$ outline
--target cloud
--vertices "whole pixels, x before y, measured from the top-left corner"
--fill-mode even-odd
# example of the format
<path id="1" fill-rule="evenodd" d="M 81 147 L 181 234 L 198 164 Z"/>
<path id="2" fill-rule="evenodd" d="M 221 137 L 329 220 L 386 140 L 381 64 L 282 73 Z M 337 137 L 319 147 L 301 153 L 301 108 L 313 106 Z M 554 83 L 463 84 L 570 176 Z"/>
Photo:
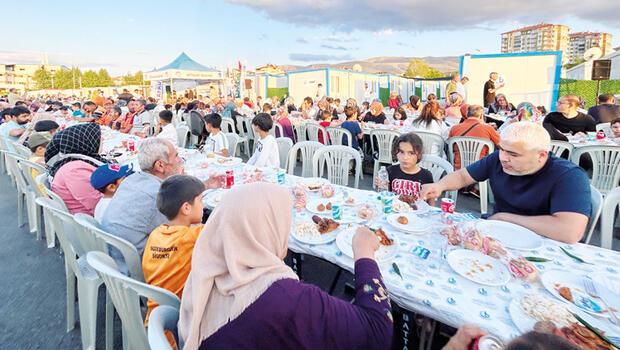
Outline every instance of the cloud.
<path id="1" fill-rule="evenodd" d="M 301 44 L 305 44 L 309 43 L 308 40 L 307 40 L 303 38 L 299 38 L 295 40 L 297 41 L 296 42 Z"/>
<path id="2" fill-rule="evenodd" d="M 349 54 L 341 55 L 318 54 L 306 53 L 289 53 L 289 59 L 293 61 L 309 62 L 328 61 L 336 61 L 351 60 L 352 58 Z"/>
<path id="3" fill-rule="evenodd" d="M 323 44 L 319 47 L 332 50 L 347 51 L 352 49 L 348 48 L 347 48 L 343 46 L 338 46 L 326 44 Z"/>
<path id="4" fill-rule="evenodd" d="M 444 0 L 441 6 L 429 6 L 428 1 L 416 0 L 385 0 L 381 1 L 371 0 L 227 0 L 228 2 L 261 11 L 268 17 L 275 20 L 309 27 L 320 26 L 327 26 L 337 31 L 349 32 L 355 30 L 369 31 L 386 34 L 392 31 L 462 30 L 474 28 L 493 29 L 508 22 L 513 23 L 566 22 L 566 18 L 574 18 L 620 29 L 617 15 L 620 11 L 620 0 L 590 0 L 585 7 L 583 0 L 549 0 L 543 3 L 537 0 L 507 0 L 492 2 L 485 0 Z"/>

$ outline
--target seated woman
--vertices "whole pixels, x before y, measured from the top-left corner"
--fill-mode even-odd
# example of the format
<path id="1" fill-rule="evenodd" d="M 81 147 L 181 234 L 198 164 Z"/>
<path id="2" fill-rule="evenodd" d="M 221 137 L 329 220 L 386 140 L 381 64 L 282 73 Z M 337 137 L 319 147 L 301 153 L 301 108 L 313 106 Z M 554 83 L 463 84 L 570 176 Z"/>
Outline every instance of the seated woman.
<path id="1" fill-rule="evenodd" d="M 503 94 L 497 94 L 494 103 L 490 105 L 488 110 L 488 114 L 502 114 L 502 113 L 507 115 L 511 114 L 515 114 L 517 110 L 513 104 L 508 102 L 506 96 Z"/>
<path id="2" fill-rule="evenodd" d="M 434 101 L 428 101 L 424 106 L 419 116 L 413 120 L 412 125 L 414 129 L 422 131 L 432 132 L 437 134 L 441 136 L 446 139 L 450 128 L 447 125 L 441 118 L 440 111 L 440 107 L 438 102 Z"/>
<path id="3" fill-rule="evenodd" d="M 388 100 L 388 107 L 391 109 L 395 109 L 399 107 L 400 106 L 398 98 L 398 94 L 396 91 L 392 91 Z"/>
<path id="4" fill-rule="evenodd" d="M 91 175 L 99 166 L 98 162 L 106 162 L 99 156 L 101 141 L 101 133 L 100 126 L 95 123 L 86 123 L 73 126 L 55 134 L 48 146 L 45 153 L 45 160 L 47 164 L 57 155 L 79 154 L 91 158 L 83 159 L 76 157 L 57 157 L 51 166 L 49 173 L 53 178 L 51 189 L 62 198 L 71 214 L 84 213 L 94 216 L 94 209 L 101 198 L 102 193 L 93 188 L 90 182 Z"/>
<path id="5" fill-rule="evenodd" d="M 281 125 L 284 133 L 284 135 L 276 135 L 276 137 L 287 137 L 294 141 L 294 133 L 291 121 L 290 122 L 288 108 L 287 106 L 283 106 L 278 108 L 278 110 L 274 119 L 277 123 Z"/>
<path id="6" fill-rule="evenodd" d="M 394 110 L 394 111 L 392 123 L 398 126 L 406 126 L 411 125 L 411 123 L 412 119 L 407 119 L 407 114 L 403 107 L 399 107 Z"/>
<path id="7" fill-rule="evenodd" d="M 421 108 L 420 99 L 419 97 L 415 95 L 411 95 L 409 98 L 409 103 L 404 105 L 403 108 L 409 113 L 414 114 L 412 115 L 417 115 L 419 111 Z"/>
<path id="8" fill-rule="evenodd" d="M 580 101 L 578 96 L 572 95 L 567 95 L 560 98 L 557 102 L 557 108 L 556 112 L 551 112 L 544 118 L 543 125 L 551 135 L 552 139 L 566 141 L 566 137 L 561 134 L 572 134 L 592 132 L 596 132 L 596 123 L 591 116 L 578 112 L 579 105 Z"/>
<path id="9" fill-rule="evenodd" d="M 179 334 L 187 349 L 311 349 L 356 349 L 388 349 L 392 343 L 393 324 L 390 304 L 374 254 L 380 245 L 376 237 L 368 228 L 359 228 L 352 242 L 355 265 L 356 298 L 353 304 L 333 297 L 316 287 L 300 282 L 297 276 L 283 261 L 286 255 L 291 225 L 293 204 L 289 190 L 271 183 L 255 183 L 236 187 L 223 198 L 217 210 L 213 212 L 195 246 L 192 258 L 192 269 L 186 282 L 180 313 Z M 260 198 L 249 202 L 247 198 Z"/>
<path id="10" fill-rule="evenodd" d="M 448 97 L 448 101 L 449 107 L 446 107 L 445 112 L 445 121 L 452 125 L 457 124 L 461 121 L 462 117 L 461 108 L 463 104 L 463 98 L 459 94 L 455 92 Z"/>
<path id="11" fill-rule="evenodd" d="M 383 111 L 383 106 L 380 102 L 376 101 L 371 104 L 368 112 L 364 115 L 363 120 L 365 122 L 371 122 L 379 124 L 390 124 L 386 117 Z"/>

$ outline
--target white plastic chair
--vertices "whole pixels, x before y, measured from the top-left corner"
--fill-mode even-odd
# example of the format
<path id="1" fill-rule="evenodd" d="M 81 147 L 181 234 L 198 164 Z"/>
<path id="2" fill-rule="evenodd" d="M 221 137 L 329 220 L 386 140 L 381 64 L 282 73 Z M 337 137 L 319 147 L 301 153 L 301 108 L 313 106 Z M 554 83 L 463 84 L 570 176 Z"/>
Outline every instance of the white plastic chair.
<path id="1" fill-rule="evenodd" d="M 178 147 L 182 148 L 186 148 L 188 140 L 189 130 L 189 126 L 183 123 L 184 124 L 179 124 L 176 128 L 178 143 Z"/>
<path id="2" fill-rule="evenodd" d="M 390 165 L 394 163 L 392 153 L 394 141 L 401 135 L 398 132 L 389 130 L 384 130 L 372 129 L 369 134 L 371 142 L 371 148 L 373 156 L 377 153 L 377 157 L 374 161 L 373 178 L 375 180 L 381 164 L 386 164 Z M 374 187 L 374 180 L 373 182 L 373 189 Z"/>
<path id="3" fill-rule="evenodd" d="M 18 227 L 22 227 L 25 223 L 24 218 L 24 209 L 26 209 L 28 219 L 32 221 L 32 208 L 35 206 L 28 203 L 34 198 L 34 195 L 29 187 L 18 163 L 23 157 L 16 153 L 10 152 L 5 152 L 7 164 L 14 176 L 16 182 L 17 194 L 17 211 Z"/>
<path id="4" fill-rule="evenodd" d="M 295 140 L 298 144 L 298 142 L 309 141 L 306 129 L 306 122 L 301 122 L 303 123 L 292 124 L 293 128 L 296 140 Z"/>
<path id="5" fill-rule="evenodd" d="M 232 158 L 232 156 L 236 156 L 237 152 L 237 148 L 239 141 L 239 135 L 238 135 L 234 133 L 227 133 L 223 134 L 225 135 L 228 141 L 229 149 L 229 154 Z"/>
<path id="6" fill-rule="evenodd" d="M 294 144 L 290 151 L 288 155 L 287 167 L 287 173 L 293 175 L 294 175 L 294 171 L 297 161 L 297 156 L 298 152 L 301 152 L 301 158 L 302 168 L 301 177 L 307 177 L 311 176 L 312 172 L 312 159 L 313 155 L 316 151 L 325 146 L 319 142 L 311 141 L 302 141 Z"/>
<path id="7" fill-rule="evenodd" d="M 574 145 L 568 142 L 564 141 L 552 140 L 551 143 L 551 147 L 550 152 L 551 152 L 557 157 L 561 157 L 566 151 L 568 154 L 568 158 L 566 159 L 571 159 L 571 156 L 574 149 Z"/>
<path id="8" fill-rule="evenodd" d="M 326 129 L 330 140 L 332 145 L 340 145 L 351 146 L 352 144 L 353 137 L 350 131 L 344 128 L 340 127 L 327 127 Z M 343 142 L 343 138 L 345 138 L 344 144 Z"/>
<path id="9" fill-rule="evenodd" d="M 293 146 L 293 143 L 291 139 L 287 137 L 278 137 L 276 139 L 278 146 L 280 162 L 280 167 L 283 169 L 287 169 L 287 163 L 290 151 Z"/>
<path id="10" fill-rule="evenodd" d="M 13 142 L 13 147 L 16 153 L 20 155 L 22 157 L 26 159 L 30 158 L 32 156 L 32 152 L 29 148 L 18 142 Z"/>
<path id="11" fill-rule="evenodd" d="M 613 137 L 613 134 L 611 128 L 611 123 L 609 122 L 605 123 L 600 123 L 596 125 L 596 131 L 603 131 L 607 137 Z"/>
<path id="12" fill-rule="evenodd" d="M 150 299 L 160 305 L 167 305 L 179 310 L 180 306 L 180 300 L 176 295 L 165 289 L 139 282 L 120 273 L 116 264 L 112 258 L 104 253 L 94 251 L 88 253 L 86 257 L 88 263 L 98 274 L 103 280 L 121 320 L 123 331 L 123 347 L 129 349 L 149 349 L 148 340 L 141 307 L 141 296 Z"/>
<path id="13" fill-rule="evenodd" d="M 438 156 L 434 155 L 424 154 L 419 164 L 419 166 L 431 172 L 433 179 L 435 183 L 441 180 L 444 176 L 454 172 L 453 166 L 446 160 Z M 458 191 L 447 191 L 445 195 L 456 203 L 457 199 Z"/>
<path id="14" fill-rule="evenodd" d="M 63 200 L 55 193 L 51 190 L 51 186 L 48 181 L 48 174 L 46 173 L 38 175 L 35 181 L 39 187 L 44 189 L 46 196 L 45 198 L 49 198 L 55 203 L 57 207 L 68 213 L 68 209 L 65 204 Z M 48 218 L 49 214 L 45 209 L 43 209 L 45 228 L 45 233 L 47 245 L 48 248 L 51 248 L 55 246 L 55 232 L 53 227 L 47 224 L 50 219 Z"/>
<path id="15" fill-rule="evenodd" d="M 36 203 L 35 199 L 39 197 L 48 197 L 44 190 L 42 191 L 32 176 L 32 171 L 35 170 L 41 174 L 45 174 L 47 170 L 43 166 L 37 163 L 26 160 L 19 160 L 19 166 L 25 179 L 28 184 L 28 186 L 32 191 L 34 196 L 32 199 L 34 215 L 35 227 L 37 235 L 36 237 L 39 241 L 42 237 L 43 231 L 42 224 L 43 220 L 42 215 L 43 215 L 42 208 L 38 205 Z"/>
<path id="16" fill-rule="evenodd" d="M 603 197 L 602 195 L 594 186 L 590 185 L 591 193 L 591 197 L 592 209 L 591 214 L 589 218 L 587 227 L 585 231 L 585 243 L 589 244 L 593 233 L 602 211 Z"/>
<path id="17" fill-rule="evenodd" d="M 256 142 L 256 136 L 253 129 L 252 123 L 252 119 L 247 117 L 238 117 L 247 130 L 245 137 L 247 138 L 248 142 L 248 152 L 248 156 L 251 156 L 249 152 L 249 149 L 252 149 L 252 146 L 255 146 Z M 252 145 L 249 145 L 251 141 Z"/>
<path id="18" fill-rule="evenodd" d="M 308 137 L 309 140 L 312 141 L 319 142 L 319 135 L 321 134 L 323 137 L 323 142 L 325 145 L 329 145 L 329 139 L 326 128 L 323 127 L 318 124 L 312 123 L 307 123 L 306 125 L 306 129 Z"/>
<path id="19" fill-rule="evenodd" d="M 488 149 L 488 154 L 494 153 L 495 146 L 491 140 L 473 137 L 453 137 L 448 140 L 448 152 L 451 164 L 454 166 L 454 153 L 459 151 L 461 163 L 461 168 L 465 168 L 481 159 L 481 154 L 486 146 Z M 486 214 L 488 211 L 488 201 L 489 193 L 488 180 L 479 182 L 481 214 Z"/>
<path id="20" fill-rule="evenodd" d="M 4 137 L 0 136 L 0 169 L 1 173 L 7 173 L 7 169 L 5 159 L 4 151 L 7 151 L 7 149 L 5 145 L 5 141 L 6 142 Z"/>
<path id="21" fill-rule="evenodd" d="M 613 240 L 613 234 L 615 219 L 615 215 L 617 210 L 620 205 L 620 186 L 615 188 L 608 192 L 604 199 L 602 208 L 601 223 L 601 247 L 612 250 Z"/>
<path id="22" fill-rule="evenodd" d="M 417 135 L 422 139 L 423 143 L 423 153 L 426 154 L 442 157 L 444 153 L 445 140 L 440 135 L 435 133 L 424 131 L 414 131 L 413 133 Z"/>
<path id="23" fill-rule="evenodd" d="M 274 121 L 273 126 L 269 131 L 269 135 L 270 133 L 274 138 L 283 137 L 284 135 L 284 131 L 282 126 L 278 123 Z"/>
<path id="24" fill-rule="evenodd" d="M 140 254 L 134 245 L 126 240 L 117 236 L 111 234 L 102 229 L 98 222 L 91 216 L 84 214 L 76 214 L 74 217 L 76 223 L 82 231 L 82 235 L 89 237 L 84 239 L 86 243 L 83 244 L 90 246 L 90 250 L 102 251 L 107 254 L 110 246 L 119 251 L 123 258 L 126 266 L 120 266 L 121 271 L 126 270 L 129 276 L 137 281 L 144 282 L 144 276 L 142 268 L 142 259 Z"/>
<path id="25" fill-rule="evenodd" d="M 83 349 L 94 349 L 96 339 L 97 307 L 98 291 L 103 282 L 92 268 L 86 263 L 85 250 L 78 242 L 79 231 L 72 215 L 64 211 L 54 202 L 48 198 L 36 198 L 37 203 L 50 213 L 49 218 L 59 241 L 64 254 L 65 262 L 67 301 L 67 333 L 75 327 L 75 290 L 77 278 L 78 303 L 82 344 Z M 106 323 L 113 313 L 112 304 L 108 298 L 106 304 Z M 111 339 L 112 329 L 110 323 L 106 325 L 106 339 Z"/>
<path id="26" fill-rule="evenodd" d="M 620 183 L 620 147 L 616 146 L 586 146 L 575 148 L 571 157 L 571 161 L 578 165 L 582 155 L 587 154 L 591 157 L 593 167 L 592 171 L 591 184 L 599 190 L 604 195 Z"/>
<path id="27" fill-rule="evenodd" d="M 244 130 L 244 119 L 247 119 L 247 117 L 238 116 L 237 119 L 237 128 L 239 137 L 238 142 L 238 144 L 242 144 L 245 148 L 245 152 L 248 157 L 250 156 L 249 139 L 246 132 Z"/>
<path id="28" fill-rule="evenodd" d="M 312 162 L 313 166 L 313 177 L 322 177 L 324 168 L 327 167 L 327 179 L 333 184 L 344 186 L 348 186 L 349 174 L 349 168 L 352 159 L 355 163 L 355 174 L 354 187 L 358 188 L 362 165 L 360 153 L 356 150 L 348 146 L 339 146 L 325 146 L 317 150 L 314 154 Z"/>
<path id="29" fill-rule="evenodd" d="M 172 347 L 169 342 L 165 331 L 170 331 L 175 335 L 177 332 L 177 325 L 179 318 L 179 311 L 172 307 L 163 305 L 154 308 L 149 317 L 149 322 L 147 332 L 149 345 L 151 350 L 172 350 Z M 182 344 L 177 347 L 182 350 Z M 179 344 L 178 338 L 177 340 L 177 344 Z"/>
<path id="30" fill-rule="evenodd" d="M 227 118 L 222 118 L 222 121 L 220 127 L 221 131 L 222 131 L 225 133 L 235 133 L 234 120 L 231 118 L 229 118 L 225 117 Z"/>

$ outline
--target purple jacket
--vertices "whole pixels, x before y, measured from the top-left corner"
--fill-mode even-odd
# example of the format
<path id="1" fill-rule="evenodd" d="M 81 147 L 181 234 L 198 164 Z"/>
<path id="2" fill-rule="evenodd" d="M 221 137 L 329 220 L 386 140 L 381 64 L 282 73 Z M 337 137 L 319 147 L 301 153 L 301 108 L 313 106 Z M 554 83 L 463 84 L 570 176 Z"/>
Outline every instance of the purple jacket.
<path id="1" fill-rule="evenodd" d="M 202 342 L 200 349 L 386 349 L 390 349 L 392 340 L 393 326 L 390 303 L 376 262 L 370 259 L 360 259 L 355 264 L 355 280 L 356 296 L 353 304 L 331 296 L 316 287 L 291 279 L 283 279 L 273 284 L 252 304 L 238 317 L 220 329 Z"/>

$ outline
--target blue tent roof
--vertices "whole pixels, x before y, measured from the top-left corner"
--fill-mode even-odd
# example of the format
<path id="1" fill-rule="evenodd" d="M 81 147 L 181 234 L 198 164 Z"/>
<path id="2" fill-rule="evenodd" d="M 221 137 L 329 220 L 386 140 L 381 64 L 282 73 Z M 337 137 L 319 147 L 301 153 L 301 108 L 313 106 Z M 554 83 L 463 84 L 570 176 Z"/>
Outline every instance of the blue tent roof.
<path id="1" fill-rule="evenodd" d="M 176 59 L 167 65 L 159 68 L 152 72 L 163 71 L 170 69 L 181 70 L 200 71 L 213 72 L 217 72 L 217 70 L 202 65 L 198 63 L 192 59 L 186 54 L 183 51 Z"/>

